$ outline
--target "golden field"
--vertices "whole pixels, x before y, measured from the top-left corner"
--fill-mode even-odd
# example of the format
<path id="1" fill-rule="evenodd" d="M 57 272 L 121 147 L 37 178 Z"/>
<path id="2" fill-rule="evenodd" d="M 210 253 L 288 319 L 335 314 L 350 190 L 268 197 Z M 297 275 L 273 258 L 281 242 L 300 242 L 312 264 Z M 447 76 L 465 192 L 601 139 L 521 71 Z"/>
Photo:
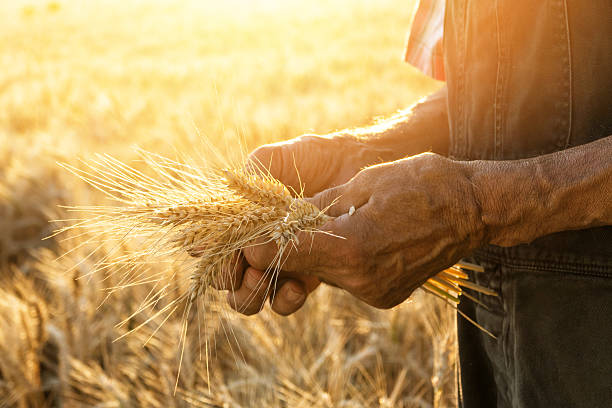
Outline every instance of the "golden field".
<path id="1" fill-rule="evenodd" d="M 136 158 L 133 146 L 173 157 L 206 155 L 205 138 L 233 159 L 257 145 L 309 133 L 322 134 L 347 127 L 360 126 L 405 107 L 439 86 L 402 62 L 402 49 L 414 7 L 413 1 L 317 0 L 312 2 L 260 0 L 191 1 L 77 0 L 60 2 L 3 2 L 0 6 L 0 340 L 0 406 L 33 407 L 374 407 L 454 407 L 454 314 L 444 304 L 421 292 L 399 307 L 384 311 L 373 309 L 332 288 L 321 288 L 295 316 L 280 317 L 268 310 L 249 318 L 228 312 L 223 303 L 216 305 L 220 312 L 203 335 L 191 327 L 176 392 L 179 356 L 180 315 L 148 321 L 153 311 L 135 314 L 150 288 L 145 284 L 107 293 L 120 284 L 113 272 L 89 274 L 103 257 L 117 255 L 117 249 L 104 246 L 91 257 L 86 235 L 65 242 L 61 236 L 41 241 L 59 226 L 49 221 L 72 217 L 61 205 L 104 205 L 108 199 L 58 166 L 56 162 L 74 163 L 105 152 L 128 162 Z M 151 265 L 150 274 L 162 274 L 173 265 Z M 205 340 L 209 341 L 211 359 L 202 358 Z M 144 322 L 143 327 L 125 337 L 121 336 Z"/>

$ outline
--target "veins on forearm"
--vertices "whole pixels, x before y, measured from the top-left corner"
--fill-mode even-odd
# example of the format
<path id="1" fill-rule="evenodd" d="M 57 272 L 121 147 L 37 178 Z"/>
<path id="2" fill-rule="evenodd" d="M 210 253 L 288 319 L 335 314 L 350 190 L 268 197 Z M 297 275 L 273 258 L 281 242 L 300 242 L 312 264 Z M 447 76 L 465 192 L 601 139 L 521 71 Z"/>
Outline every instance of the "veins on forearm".
<path id="1" fill-rule="evenodd" d="M 381 120 L 370 126 L 339 131 L 329 136 L 340 139 L 348 139 L 361 145 L 365 152 L 378 159 L 373 162 L 387 162 L 429 151 L 444 155 L 448 154 L 449 138 L 448 119 L 446 99 L 447 95 L 446 86 L 411 106 L 388 118 Z"/>
<path id="2" fill-rule="evenodd" d="M 560 231 L 582 229 L 612 224 L 612 135 L 598 141 L 566 150 L 534 158 L 514 161 L 477 161 L 466 164 L 472 168 L 472 177 L 478 202 L 482 205 L 482 220 L 487 231 L 487 243 L 505 246 L 510 246 L 530 242 L 539 237 Z"/>

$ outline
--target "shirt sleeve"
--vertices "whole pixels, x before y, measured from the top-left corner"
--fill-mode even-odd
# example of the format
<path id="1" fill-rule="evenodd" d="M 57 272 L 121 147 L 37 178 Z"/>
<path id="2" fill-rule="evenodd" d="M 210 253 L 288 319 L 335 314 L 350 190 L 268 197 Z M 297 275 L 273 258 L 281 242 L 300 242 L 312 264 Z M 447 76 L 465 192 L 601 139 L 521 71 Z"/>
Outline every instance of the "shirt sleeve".
<path id="1" fill-rule="evenodd" d="M 427 75 L 435 79 L 441 80 L 445 80 L 443 50 L 443 37 L 445 4 L 444 0 L 420 0 L 413 21 L 406 45 L 404 56 L 404 60 L 412 65 Z"/>

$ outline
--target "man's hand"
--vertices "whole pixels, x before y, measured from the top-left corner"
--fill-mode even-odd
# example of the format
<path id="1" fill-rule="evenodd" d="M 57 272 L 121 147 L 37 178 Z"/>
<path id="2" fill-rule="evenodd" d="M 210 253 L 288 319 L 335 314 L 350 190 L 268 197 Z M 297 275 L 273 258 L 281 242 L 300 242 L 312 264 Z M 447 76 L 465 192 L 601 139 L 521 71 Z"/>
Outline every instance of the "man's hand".
<path id="1" fill-rule="evenodd" d="M 249 155 L 249 164 L 259 170 L 270 174 L 298 193 L 303 191 L 305 195 L 310 196 L 330 187 L 344 183 L 367 164 L 367 155 L 365 146 L 356 139 L 343 135 L 329 136 L 305 135 L 290 140 L 261 146 Z M 318 286 L 320 282 L 316 277 L 297 274 L 283 273 L 275 281 L 269 273 L 250 267 L 241 253 L 238 260 L 231 263 L 236 267 L 226 273 L 226 279 L 216 284 L 216 289 L 229 291 L 227 298 L 231 307 L 244 314 L 249 315 L 259 312 L 269 297 L 273 311 L 282 315 L 292 314 L 302 306 L 308 294 Z"/>
<path id="2" fill-rule="evenodd" d="M 483 233 L 479 212 L 465 166 L 434 154 L 423 154 L 414 157 L 366 168 L 345 184 L 320 192 L 311 201 L 320 208 L 325 208 L 336 200 L 327 213 L 335 218 L 321 228 L 331 234 L 317 233 L 312 237 L 306 234 L 300 236 L 298 248 L 290 253 L 283 265 L 281 276 L 291 275 L 315 278 L 342 288 L 371 305 L 382 308 L 395 306 L 404 300 L 427 279 L 452 264 L 481 244 Z M 248 247 L 244 252 L 248 276 L 250 271 L 266 270 L 278 250 L 275 244 Z M 246 291 L 240 295 L 243 299 L 256 297 Z M 350 216 L 349 211 L 353 205 L 356 211 Z"/>
<path id="3" fill-rule="evenodd" d="M 356 138 L 343 134 L 326 136 L 306 135 L 287 141 L 261 146 L 249 155 L 249 161 L 252 166 L 270 174 L 298 193 L 303 191 L 304 195 L 311 196 L 321 191 L 344 183 L 356 174 L 361 168 L 378 160 L 378 152 L 376 148 L 368 147 Z M 217 289 L 229 290 L 228 297 L 229 304 L 239 312 L 249 315 L 259 312 L 270 296 L 272 309 L 282 315 L 291 314 L 302 306 L 308 294 L 316 288 L 320 282 L 316 277 L 283 272 L 279 278 L 272 283 L 273 277 L 261 270 L 250 267 L 241 254 L 234 270 L 227 273 L 227 279 L 217 284 Z"/>
<path id="4" fill-rule="evenodd" d="M 341 287 L 370 304 L 379 307 L 388 307 L 398 304 L 427 279 L 484 244 L 511 246 L 530 242 L 539 237 L 557 232 L 612 225 L 612 135 L 591 143 L 539 157 L 513 161 L 486 161 L 456 162 L 434 154 L 424 154 L 364 169 L 346 183 L 320 192 L 311 199 L 321 209 L 336 201 L 327 213 L 336 218 L 322 226 L 332 234 L 317 233 L 312 237 L 304 234 L 299 237 L 300 245 L 290 253 L 283 265 L 279 280 L 290 279 L 291 287 L 299 292 L 297 296 L 284 295 L 284 286 L 279 288 L 272 304 L 273 309 L 283 314 L 292 313 L 302 305 L 308 293 L 322 281 Z M 253 293 L 253 284 L 245 284 L 249 278 L 260 279 L 277 252 L 276 245 L 270 244 L 246 248 L 239 267 L 233 272 L 239 289 L 229 295 L 235 309 L 254 313 L 261 308 L 266 297 L 262 292 Z M 353 205 L 357 209 L 352 216 L 348 213 Z"/>
<path id="5" fill-rule="evenodd" d="M 373 306 L 384 308 L 400 303 L 429 278 L 484 244 L 511 246 L 530 242 L 539 237 L 557 232 L 612 225 L 612 136 L 591 143 L 539 157 L 514 161 L 488 161 L 456 162 L 434 154 L 424 154 L 364 169 L 347 183 L 321 192 L 311 199 L 315 205 L 324 208 L 336 200 L 328 214 L 337 217 L 320 228 L 345 239 L 322 233 L 300 236 L 300 245 L 285 259 L 281 276 L 288 273 L 314 277 L 344 289 Z M 249 247 L 244 251 L 245 262 L 258 270 L 264 270 L 271 262 L 277 250 L 274 244 Z M 353 205 L 357 210 L 351 216 L 348 211 Z"/>
<path id="6" fill-rule="evenodd" d="M 391 161 L 430 150 L 444 154 L 448 151 L 449 135 L 446 108 L 447 91 L 445 86 L 422 101 L 371 127 L 342 131 L 326 136 L 306 135 L 284 142 L 261 146 L 252 153 L 249 158 L 252 165 L 263 169 L 297 192 L 302 191 L 307 198 L 324 190 L 344 184 L 363 168 L 378 163 Z M 283 272 L 274 286 L 262 270 L 247 268 L 248 263 L 242 258 L 237 267 L 226 280 L 233 284 L 223 286 L 219 289 L 229 289 L 228 299 L 235 309 L 247 314 L 255 313 L 260 310 L 269 294 L 273 294 L 272 309 L 283 315 L 293 313 L 302 305 L 306 297 L 319 283 L 317 277 L 300 274 L 287 275 Z"/>

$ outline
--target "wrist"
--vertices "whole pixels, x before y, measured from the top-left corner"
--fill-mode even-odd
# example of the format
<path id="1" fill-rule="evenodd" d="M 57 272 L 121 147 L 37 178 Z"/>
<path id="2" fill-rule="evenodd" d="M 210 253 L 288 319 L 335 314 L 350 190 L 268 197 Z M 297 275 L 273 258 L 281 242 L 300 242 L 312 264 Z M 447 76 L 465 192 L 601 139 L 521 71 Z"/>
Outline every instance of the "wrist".
<path id="1" fill-rule="evenodd" d="M 477 202 L 480 212 L 480 224 L 483 231 L 483 245 L 490 244 L 495 244 L 499 245 L 503 243 L 502 233 L 507 215 L 504 203 L 499 200 L 501 190 L 505 189 L 505 181 L 503 175 L 503 171 L 500 172 L 495 165 L 497 162 L 479 160 L 475 161 L 468 161 L 463 163 L 471 183 L 475 201 Z"/>
<path id="2" fill-rule="evenodd" d="M 542 156 L 512 161 L 481 161 L 467 162 L 476 197 L 482 208 L 482 220 L 485 227 L 488 242 L 500 246 L 512 246 L 531 242 L 539 237 L 562 231 L 575 230 L 608 225 L 612 222 L 612 211 L 610 211 L 610 184 L 612 169 L 610 158 L 610 146 L 612 139 L 608 137 L 599 141 Z"/>
<path id="3" fill-rule="evenodd" d="M 481 222 L 484 233 L 483 244 L 490 244 L 507 247 L 530 242 L 542 234 L 543 226 L 540 212 L 542 201 L 546 195 L 545 189 L 538 181 L 535 173 L 526 166 L 527 162 L 521 161 L 478 161 L 465 162 L 473 189 L 475 198 L 480 208 L 481 216 Z"/>
<path id="4" fill-rule="evenodd" d="M 457 202 L 465 206 L 464 214 L 459 221 L 463 225 L 463 229 L 467 230 L 467 243 L 469 251 L 482 247 L 490 242 L 490 227 L 486 224 L 485 209 L 487 204 L 483 203 L 483 199 L 478 187 L 474 182 L 477 171 L 472 164 L 472 162 L 456 161 L 449 159 L 444 159 L 451 163 L 451 174 L 458 175 L 458 190 L 461 193 L 456 197 Z"/>

